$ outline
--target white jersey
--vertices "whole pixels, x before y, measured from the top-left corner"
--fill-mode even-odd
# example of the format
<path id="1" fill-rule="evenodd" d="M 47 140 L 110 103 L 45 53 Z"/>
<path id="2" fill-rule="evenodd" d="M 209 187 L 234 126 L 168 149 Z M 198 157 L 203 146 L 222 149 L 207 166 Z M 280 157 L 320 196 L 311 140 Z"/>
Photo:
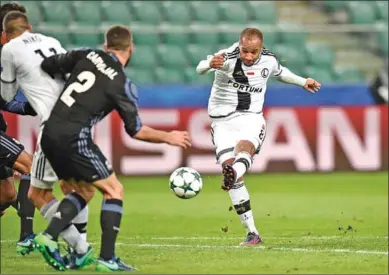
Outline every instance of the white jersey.
<path id="1" fill-rule="evenodd" d="M 238 112 L 261 113 L 263 108 L 264 100 L 267 86 L 267 82 L 270 76 L 279 76 L 282 72 L 282 67 L 274 54 L 265 48 L 261 54 L 259 59 L 251 66 L 245 66 L 239 57 L 239 42 L 235 42 L 231 47 L 219 51 L 215 55 L 225 53 L 224 66 L 217 70 L 212 69 L 208 71 L 215 71 L 215 75 L 208 106 L 208 112 L 211 118 L 225 117 Z M 207 57 L 208 62 L 213 56 L 211 55 Z"/>
<path id="2" fill-rule="evenodd" d="M 64 81 L 61 79 L 54 79 L 43 71 L 40 66 L 43 59 L 56 54 L 66 53 L 66 51 L 61 45 L 59 41 L 54 38 L 39 34 L 26 31 L 20 36 L 10 41 L 2 48 L 1 59 L 2 70 L 1 77 L 1 96 L 7 101 L 11 101 L 15 96 L 19 87 L 20 87 L 24 95 L 27 99 L 42 121 L 47 120 L 64 86 Z"/>

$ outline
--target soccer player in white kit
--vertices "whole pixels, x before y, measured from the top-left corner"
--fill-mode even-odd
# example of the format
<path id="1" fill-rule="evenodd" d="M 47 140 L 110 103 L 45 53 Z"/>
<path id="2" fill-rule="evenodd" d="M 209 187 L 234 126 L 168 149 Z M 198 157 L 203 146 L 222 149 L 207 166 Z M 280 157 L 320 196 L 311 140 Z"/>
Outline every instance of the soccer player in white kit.
<path id="1" fill-rule="evenodd" d="M 15 96 L 19 87 L 39 117 L 41 122 L 41 131 L 43 125 L 50 115 L 51 111 L 64 87 L 64 80 L 59 77 L 54 78 L 43 71 L 40 66 L 43 60 L 52 55 L 66 53 L 66 51 L 61 45 L 59 41 L 54 38 L 37 33 L 32 33 L 32 28 L 29 24 L 27 16 L 20 12 L 13 11 L 6 15 L 3 22 L 4 30 L 2 37 L 2 41 L 7 41 L 2 50 L 1 61 L 3 68 L 1 75 L 1 95 L 4 100 L 11 101 Z M 52 217 L 55 213 L 59 204 L 52 192 L 53 185 L 58 179 L 50 164 L 45 157 L 39 145 L 41 134 L 40 130 L 36 151 L 34 154 L 31 177 L 31 185 L 29 193 L 29 197 L 45 218 L 50 221 Z M 76 227 L 72 224 L 60 234 L 64 239 L 75 251 L 74 256 L 80 258 L 77 261 L 78 265 L 70 268 L 77 268 L 89 263 L 92 253 L 92 249 L 86 241 L 80 234 Z M 86 209 L 84 213 L 80 213 L 80 217 L 76 217 L 72 222 L 77 223 L 77 218 L 87 219 L 88 215 Z"/>
<path id="2" fill-rule="evenodd" d="M 312 93 L 316 92 L 322 87 L 320 83 L 311 78 L 305 78 L 295 75 L 288 69 L 280 64 L 275 54 L 263 47 L 263 33 L 256 28 L 246 28 L 241 33 L 239 42 L 234 43 L 231 47 L 221 50 L 214 55 L 210 55 L 199 63 L 196 69 L 197 73 L 204 74 L 210 72 L 215 72 L 215 76 L 208 105 L 208 113 L 212 120 L 211 129 L 212 140 L 216 148 L 216 159 L 222 166 L 222 171 L 224 178 L 222 189 L 228 191 L 235 209 L 247 231 L 246 239 L 240 245 L 253 245 L 262 243 L 262 239 L 255 225 L 250 203 L 250 197 L 242 177 L 251 167 L 254 155 L 259 152 L 266 135 L 266 122 L 263 116 L 263 107 L 268 78 L 274 76 L 283 82 L 300 86 Z"/>

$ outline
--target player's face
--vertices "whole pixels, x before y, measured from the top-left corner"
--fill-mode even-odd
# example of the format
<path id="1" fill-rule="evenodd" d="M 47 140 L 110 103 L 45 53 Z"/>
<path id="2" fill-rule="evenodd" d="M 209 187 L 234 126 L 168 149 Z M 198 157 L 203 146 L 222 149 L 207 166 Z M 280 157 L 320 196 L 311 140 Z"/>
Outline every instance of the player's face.
<path id="1" fill-rule="evenodd" d="M 250 40 L 245 38 L 242 38 L 240 42 L 240 58 L 242 61 L 246 66 L 250 66 L 254 64 L 258 59 L 263 47 L 262 42 L 259 38 L 251 39 Z"/>

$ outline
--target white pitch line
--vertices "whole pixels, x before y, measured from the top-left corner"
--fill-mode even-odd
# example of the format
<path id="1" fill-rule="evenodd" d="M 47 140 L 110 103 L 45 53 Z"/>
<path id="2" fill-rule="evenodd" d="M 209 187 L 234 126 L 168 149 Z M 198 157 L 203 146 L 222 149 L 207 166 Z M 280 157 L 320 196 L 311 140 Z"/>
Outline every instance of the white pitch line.
<path id="1" fill-rule="evenodd" d="M 339 239 L 388 239 L 388 236 L 360 236 L 346 235 L 342 236 L 337 235 L 333 236 L 289 236 L 291 237 L 285 236 L 266 236 L 262 239 L 277 240 L 297 240 L 295 239 L 302 240 L 316 240 Z M 196 237 L 174 236 L 168 236 L 164 237 L 146 237 L 148 238 L 140 237 L 120 237 L 121 239 L 130 240 L 148 239 L 155 240 L 241 240 L 243 237 L 215 237 L 217 236 L 211 237 Z"/>
<path id="2" fill-rule="evenodd" d="M 378 239 L 388 239 L 388 236 L 363 236 L 343 235 L 345 236 L 339 235 L 335 235 L 331 236 L 289 236 L 291 237 L 285 236 L 267 236 L 262 239 L 268 240 L 266 239 L 273 240 L 319 240 L 340 239 L 345 239 L 349 240 L 354 239 L 365 239 L 369 240 Z M 228 237 L 206 236 L 193 237 L 177 236 L 172 236 L 150 237 L 127 237 L 121 236 L 120 239 L 129 240 L 139 240 L 143 239 L 154 240 L 242 240 L 242 237 Z M 17 242 L 17 240 L 1 240 L 0 243 L 4 243 Z"/>
<path id="3" fill-rule="evenodd" d="M 119 246 L 147 247 L 156 248 L 179 248 L 202 249 L 254 249 L 269 250 L 287 251 L 309 253 L 307 252 L 316 253 L 346 253 L 363 254 L 384 255 L 388 255 L 388 251 L 382 251 L 362 250 L 340 249 L 311 249 L 307 248 L 287 247 L 269 247 L 261 245 L 257 246 L 222 245 L 201 245 L 179 244 L 168 244 L 138 243 L 129 243 L 117 242 L 116 245 Z M 1 243 L 6 242 L 16 242 L 11 240 L 1 240 Z M 99 243 L 94 242 L 90 242 L 91 246 Z"/>
<path id="4" fill-rule="evenodd" d="M 248 247 L 246 246 L 238 246 L 216 245 L 195 245 L 173 244 L 154 244 L 146 243 L 142 244 L 122 243 L 116 243 L 116 245 L 121 246 L 147 247 L 160 248 L 187 248 L 210 249 L 247 249 L 251 248 L 251 249 L 274 250 L 284 251 L 301 252 L 309 252 L 318 253 L 322 252 L 331 253 L 346 253 L 365 254 L 388 255 L 388 251 L 379 251 L 361 250 L 339 249 L 316 249 L 285 247 L 277 247 L 255 246 Z"/>

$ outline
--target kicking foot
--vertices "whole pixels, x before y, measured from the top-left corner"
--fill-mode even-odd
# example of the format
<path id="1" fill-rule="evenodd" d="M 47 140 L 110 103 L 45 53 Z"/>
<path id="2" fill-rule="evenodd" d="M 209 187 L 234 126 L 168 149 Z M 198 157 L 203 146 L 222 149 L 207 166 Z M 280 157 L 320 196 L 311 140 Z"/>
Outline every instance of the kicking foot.
<path id="1" fill-rule="evenodd" d="M 34 251 L 35 247 L 33 240 L 35 238 L 35 234 L 31 234 L 18 241 L 16 247 L 16 253 L 25 256 L 23 255 L 27 255 L 31 252 Z"/>
<path id="2" fill-rule="evenodd" d="M 246 237 L 246 238 L 247 239 L 239 244 L 243 246 L 256 245 L 262 243 L 262 241 L 261 237 L 257 234 L 253 232 L 249 232 Z"/>
<path id="3" fill-rule="evenodd" d="M 97 272 L 106 272 L 125 271 L 137 271 L 137 269 L 131 266 L 124 263 L 119 259 L 121 258 L 114 257 L 114 258 L 108 261 L 106 261 L 100 258 L 99 260 L 98 258 L 96 269 Z"/>
<path id="4" fill-rule="evenodd" d="M 68 262 L 66 266 L 67 269 L 74 269 L 72 270 L 80 269 L 93 263 L 97 260 L 96 259 L 93 255 L 93 248 L 89 246 L 88 250 L 86 253 L 82 254 L 80 254 L 74 251 L 71 252 L 70 255 Z"/>
<path id="5" fill-rule="evenodd" d="M 231 189 L 233 185 L 236 181 L 236 172 L 232 166 L 230 165 L 225 165 L 222 171 L 224 178 L 222 186 L 222 189 L 227 191 Z"/>
<path id="6" fill-rule="evenodd" d="M 64 271 L 66 268 L 64 260 L 60 254 L 60 252 L 58 242 L 52 240 L 49 236 L 44 233 L 41 233 L 34 238 L 34 242 L 35 246 L 39 251 L 42 255 L 47 263 L 55 269 L 60 271 Z"/>

